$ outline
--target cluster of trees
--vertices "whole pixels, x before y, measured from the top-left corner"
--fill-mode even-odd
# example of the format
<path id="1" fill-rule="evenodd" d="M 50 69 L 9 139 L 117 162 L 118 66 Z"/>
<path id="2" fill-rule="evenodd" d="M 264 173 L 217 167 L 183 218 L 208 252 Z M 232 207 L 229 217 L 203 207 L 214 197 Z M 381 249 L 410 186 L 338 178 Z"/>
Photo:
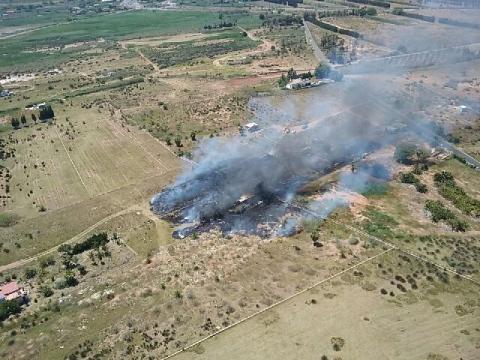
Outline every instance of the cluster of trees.
<path id="1" fill-rule="evenodd" d="M 318 20 L 315 16 L 311 17 L 307 17 L 309 18 L 305 19 L 320 27 L 327 30 L 356 38 L 362 38 L 362 35 L 358 32 L 352 30 L 346 29 L 341 28 L 335 25 Z"/>
<path id="2" fill-rule="evenodd" d="M 300 25 L 304 22 L 302 22 L 302 18 L 300 16 L 292 15 L 283 15 L 269 16 L 264 14 L 260 14 L 259 17 L 263 22 L 262 21 L 262 26 L 264 27 L 283 26 L 287 26 Z"/>
<path id="3" fill-rule="evenodd" d="M 79 254 L 88 250 L 97 249 L 105 245 L 109 242 L 109 236 L 105 233 L 98 233 L 100 234 L 95 234 L 86 239 L 85 241 L 77 243 L 73 245 L 65 244 L 59 247 L 59 251 L 70 255 L 74 255 Z"/>
<path id="4" fill-rule="evenodd" d="M 429 16 L 418 14 L 413 13 L 404 11 L 402 8 L 395 8 L 394 10 L 393 8 L 392 14 L 400 16 L 403 16 L 433 23 L 435 22 L 435 17 L 433 16 Z"/>
<path id="5" fill-rule="evenodd" d="M 466 193 L 464 189 L 457 185 L 452 174 L 450 172 L 442 171 L 442 172 L 434 174 L 434 182 L 437 187 L 440 194 L 446 199 L 452 202 L 456 208 L 463 212 L 462 213 L 476 217 L 480 217 L 480 201 L 476 199 L 471 197 Z"/>
<path id="6" fill-rule="evenodd" d="M 6 300 L 0 303 L 0 321 L 4 321 L 5 320 L 12 315 L 18 314 L 21 310 L 21 306 L 19 302 L 15 300 Z"/>
<path id="7" fill-rule="evenodd" d="M 222 21 L 221 23 L 212 25 L 205 25 L 204 28 L 205 29 L 207 30 L 225 28 L 230 28 L 234 26 L 236 26 L 236 20 L 233 22 Z"/>
<path id="8" fill-rule="evenodd" d="M 320 46 L 322 50 L 331 63 L 338 64 L 345 64 L 347 60 L 347 56 L 348 50 L 345 45 L 345 41 L 336 34 L 327 34 L 329 33 L 323 35 L 320 41 Z"/>
<path id="9" fill-rule="evenodd" d="M 425 163 L 429 155 L 427 150 L 420 147 L 413 143 L 408 142 L 404 142 L 397 145 L 394 153 L 394 157 L 396 161 L 400 163 L 405 165 L 409 165 Z"/>
<path id="10" fill-rule="evenodd" d="M 390 3 L 384 1 L 376 0 L 349 0 L 352 2 L 362 4 L 366 4 L 381 7 L 386 8 L 390 8 Z"/>
<path id="11" fill-rule="evenodd" d="M 359 16 L 363 17 L 368 15 L 369 16 L 373 16 L 377 15 L 377 10 L 373 7 L 363 7 L 359 8 L 353 8 L 337 10 L 330 10 L 320 11 L 316 13 L 314 12 L 304 12 L 304 19 L 311 22 L 317 18 L 321 19 L 328 17 L 338 17 L 355 16 Z"/>
<path id="12" fill-rule="evenodd" d="M 25 114 L 22 114 L 20 118 L 20 121 L 18 118 L 12 117 L 11 120 L 11 124 L 14 129 L 16 129 L 20 128 L 20 124 L 22 126 L 26 126 L 27 122 L 27 120 Z M 33 112 L 31 115 L 32 122 L 36 123 L 37 119 L 36 115 Z"/>
<path id="13" fill-rule="evenodd" d="M 480 24 L 476 23 L 465 22 L 460 20 L 456 20 L 447 18 L 439 18 L 439 23 L 451 25 L 456 26 L 469 28 L 476 29 L 480 29 Z"/>
<path id="14" fill-rule="evenodd" d="M 425 205 L 425 209 L 431 213 L 432 221 L 436 222 L 443 221 L 445 222 L 455 231 L 463 232 L 467 230 L 469 226 L 466 222 L 457 218 L 457 216 L 440 201 L 436 200 L 427 200 Z"/>
<path id="15" fill-rule="evenodd" d="M 321 79 L 330 79 L 336 81 L 341 81 L 343 77 L 343 74 L 336 70 L 332 68 L 329 64 L 325 63 L 320 63 L 316 68 L 314 74 L 316 78 Z"/>
<path id="16" fill-rule="evenodd" d="M 54 118 L 55 116 L 53 109 L 49 104 L 40 107 L 39 116 L 38 120 L 45 121 Z M 21 125 L 22 126 L 26 126 L 27 124 L 27 118 L 25 114 L 22 114 L 19 119 L 15 117 L 11 117 L 11 124 L 14 129 L 19 129 Z M 30 117 L 31 117 L 31 119 L 35 124 L 37 121 L 37 117 L 35 113 L 32 113 Z"/>
<path id="17" fill-rule="evenodd" d="M 279 87 L 284 88 L 291 80 L 298 79 L 310 79 L 314 76 L 313 75 L 310 71 L 305 73 L 298 73 L 292 68 L 290 68 L 285 76 L 283 73 L 281 77 L 278 81 Z"/>
<path id="18" fill-rule="evenodd" d="M 299 3 L 303 3 L 303 0 L 265 0 L 268 2 L 280 4 L 285 4 L 285 2 L 288 6 L 297 7 Z"/>

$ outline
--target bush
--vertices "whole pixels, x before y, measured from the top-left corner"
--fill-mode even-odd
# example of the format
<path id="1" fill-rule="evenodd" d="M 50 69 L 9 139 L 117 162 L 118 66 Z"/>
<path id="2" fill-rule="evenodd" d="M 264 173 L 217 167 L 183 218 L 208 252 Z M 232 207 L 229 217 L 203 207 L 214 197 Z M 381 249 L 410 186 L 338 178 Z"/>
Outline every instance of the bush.
<path id="1" fill-rule="evenodd" d="M 41 286 L 43 287 L 40 287 L 39 291 L 43 296 L 47 298 L 52 296 L 54 293 L 54 292 L 50 287 L 46 286 Z"/>
<path id="2" fill-rule="evenodd" d="M 410 173 L 400 173 L 400 180 L 402 183 L 411 184 L 415 184 L 419 183 L 419 181 L 412 172 L 408 172 Z"/>
<path id="3" fill-rule="evenodd" d="M 53 257 L 51 256 L 44 258 L 40 260 L 39 264 L 41 268 L 45 268 L 51 266 L 55 264 L 55 261 Z"/>
<path id="4" fill-rule="evenodd" d="M 27 268 L 25 271 L 25 278 L 27 279 L 31 279 L 35 277 L 37 273 L 37 270 L 34 268 Z"/>
<path id="5" fill-rule="evenodd" d="M 426 185 L 422 183 L 419 182 L 415 184 L 415 186 L 416 190 L 420 193 L 424 193 L 428 192 L 428 189 Z"/>
<path id="6" fill-rule="evenodd" d="M 77 285 L 78 284 L 78 280 L 75 277 L 73 273 L 69 272 L 68 271 L 64 278 L 64 283 L 65 287 L 73 287 Z"/>

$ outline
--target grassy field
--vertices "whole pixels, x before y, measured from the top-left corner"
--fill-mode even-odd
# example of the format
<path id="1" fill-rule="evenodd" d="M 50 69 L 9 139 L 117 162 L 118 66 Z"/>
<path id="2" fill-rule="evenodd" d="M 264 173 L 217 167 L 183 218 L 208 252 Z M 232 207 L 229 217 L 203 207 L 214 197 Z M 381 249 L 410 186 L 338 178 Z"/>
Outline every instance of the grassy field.
<path id="1" fill-rule="evenodd" d="M 478 288 L 464 281 L 451 279 L 447 285 L 437 278 L 431 281 L 425 280 L 424 275 L 419 275 L 418 288 L 401 291 L 394 285 L 403 283 L 413 272 L 423 268 L 422 264 L 393 251 L 308 291 L 178 355 L 173 359 L 262 359 L 276 357 L 291 359 L 300 357 L 304 359 L 335 358 L 371 359 L 376 358 L 415 359 L 449 359 L 453 358 L 474 359 L 477 353 L 476 345 L 480 338 L 476 325 L 480 310 L 478 303 Z M 468 304 L 468 314 L 461 311 Z M 384 296 L 382 289 L 388 292 Z M 389 269 L 385 273 L 381 269 Z"/>
<path id="2" fill-rule="evenodd" d="M 8 253 L 3 251 L 0 256 L 2 264 L 46 250 L 71 237 L 106 217 L 119 211 L 127 205 L 148 199 L 156 190 L 144 191 L 151 186 L 156 187 L 162 182 L 155 183 L 164 176 L 168 179 L 175 174 L 175 170 L 179 165 L 177 158 L 150 136 L 135 129 L 120 126 L 115 121 L 90 110 L 82 110 L 57 107 L 59 115 L 54 124 L 40 124 L 1 134 L 16 150 L 16 157 L 5 162 L 12 176 L 9 193 L 11 197 L 1 211 L 16 215 L 18 219 L 15 225 L 4 229 L 1 234 L 5 249 L 9 249 Z M 81 210 L 94 206 L 95 212 Z M 18 249 L 13 243 L 19 243 Z"/>

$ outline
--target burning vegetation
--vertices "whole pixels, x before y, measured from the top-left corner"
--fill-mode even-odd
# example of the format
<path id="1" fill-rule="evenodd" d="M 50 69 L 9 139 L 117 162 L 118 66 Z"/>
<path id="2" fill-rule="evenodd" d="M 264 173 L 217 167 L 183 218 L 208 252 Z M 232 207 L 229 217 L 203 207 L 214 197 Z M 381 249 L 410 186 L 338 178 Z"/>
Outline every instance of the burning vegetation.
<path id="1" fill-rule="evenodd" d="M 207 140 L 201 143 L 195 154 L 196 166 L 186 169 L 176 182 L 152 198 L 151 203 L 152 211 L 177 225 L 174 236 L 180 238 L 218 228 L 225 234 L 234 233 L 256 234 L 264 237 L 293 234 L 297 230 L 302 218 L 314 216 L 324 218 L 338 206 L 346 204 L 344 197 L 328 196 L 321 201 L 313 199 L 301 202 L 307 206 L 300 206 L 295 199 L 300 189 L 310 182 L 345 166 L 352 169 L 340 177 L 339 184 L 342 188 L 354 191 L 362 191 L 368 183 L 388 180 L 389 176 L 388 166 L 363 161 L 368 154 L 395 143 L 401 133 L 392 134 L 388 129 L 391 123 L 399 120 L 394 115 L 380 116 L 377 112 L 384 110 L 366 106 L 356 109 L 355 113 L 348 110 L 352 106 L 346 106 L 346 111 L 299 126 L 294 125 L 298 114 L 291 113 L 286 106 L 282 109 L 257 112 L 255 121 L 263 125 L 260 133 Z M 310 105 L 308 109 L 303 109 L 302 117 L 315 118 L 315 114 L 323 110 L 322 103 Z M 345 100 L 352 100 L 352 93 L 358 90 L 357 84 L 343 84 Z M 291 127 L 294 131 L 285 131 L 282 126 Z M 357 94 L 353 99 L 360 100 Z"/>

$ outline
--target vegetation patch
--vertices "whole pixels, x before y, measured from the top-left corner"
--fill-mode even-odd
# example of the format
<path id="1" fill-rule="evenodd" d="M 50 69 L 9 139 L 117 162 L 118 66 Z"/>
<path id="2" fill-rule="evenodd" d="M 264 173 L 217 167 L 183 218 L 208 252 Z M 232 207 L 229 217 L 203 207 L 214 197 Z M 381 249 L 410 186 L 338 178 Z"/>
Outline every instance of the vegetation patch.
<path id="1" fill-rule="evenodd" d="M 9 227 L 14 225 L 18 222 L 19 218 L 19 216 L 13 213 L 5 212 L 1 213 L 0 214 L 0 227 Z"/>
<path id="2" fill-rule="evenodd" d="M 76 255 L 91 249 L 97 249 L 102 246 L 106 245 L 109 241 L 109 236 L 105 233 L 96 234 L 91 236 L 83 242 L 77 243 L 73 245 L 65 244 L 59 247 L 59 252 L 66 253 L 70 255 Z"/>
<path id="3" fill-rule="evenodd" d="M 412 171 L 407 173 L 400 173 L 400 180 L 402 183 L 414 185 L 417 191 L 421 193 L 426 193 L 428 190 L 426 185 L 420 182 L 420 181 L 415 175 Z"/>
<path id="4" fill-rule="evenodd" d="M 445 207 L 445 206 L 442 202 L 434 200 L 427 200 L 425 205 L 425 209 L 431 213 L 432 221 L 436 222 L 443 221 L 447 223 L 447 224 L 451 226 L 452 230 L 457 231 L 463 232 L 467 230 L 469 226 L 465 221 L 458 219 L 456 215 L 449 209 Z"/>
<path id="5" fill-rule="evenodd" d="M 204 40 L 211 41 L 204 44 L 192 41 L 177 43 L 171 43 L 167 42 L 155 47 L 142 49 L 146 56 L 156 63 L 162 68 L 164 68 L 180 64 L 186 63 L 195 59 L 204 57 L 211 58 L 220 55 L 257 46 L 258 42 L 252 40 L 247 37 L 246 33 L 233 30 L 228 30 L 212 36 L 208 37 Z"/>
<path id="6" fill-rule="evenodd" d="M 457 185 L 452 174 L 446 171 L 443 171 L 434 175 L 434 180 L 435 184 L 438 188 L 439 193 L 446 199 L 452 202 L 456 208 L 457 208 L 464 214 L 476 217 L 480 217 L 480 201 L 469 196 L 461 187 Z"/>

